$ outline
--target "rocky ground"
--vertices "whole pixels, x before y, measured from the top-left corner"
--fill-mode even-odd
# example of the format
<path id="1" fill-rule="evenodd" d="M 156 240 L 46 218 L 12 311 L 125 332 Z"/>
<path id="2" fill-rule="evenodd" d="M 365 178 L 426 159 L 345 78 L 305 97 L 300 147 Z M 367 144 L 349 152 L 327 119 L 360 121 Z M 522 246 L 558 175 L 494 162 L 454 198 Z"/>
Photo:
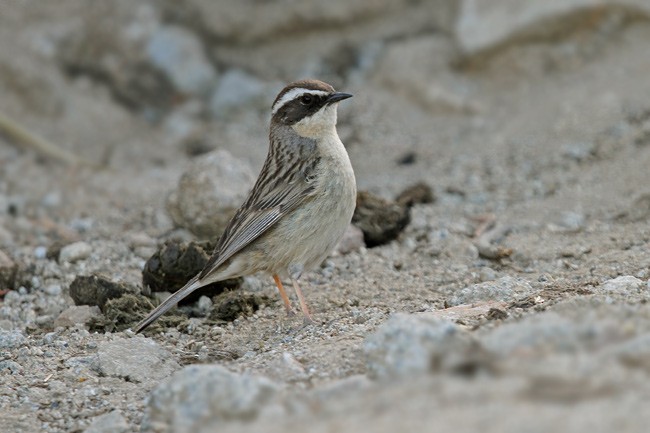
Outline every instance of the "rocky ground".
<path id="1" fill-rule="evenodd" d="M 96 2 L 62 0 L 55 2 L 4 2 L 0 19 L 0 432 L 412 431 L 501 432 L 590 431 L 644 432 L 650 420 L 650 169 L 650 7 L 644 0 L 338 1 L 329 2 L 164 0 Z M 356 96 L 339 107 L 339 130 L 355 169 L 361 195 L 357 214 L 343 244 L 320 268 L 305 275 L 303 287 L 318 323 L 305 326 L 300 318 L 286 316 L 271 279 L 260 274 L 229 283 L 234 291 L 215 296 L 218 287 L 178 309 L 141 336 L 128 329 L 184 275 L 207 258 L 205 239 L 212 241 L 251 185 L 266 154 L 269 104 L 284 83 L 307 76 L 319 77 Z"/>

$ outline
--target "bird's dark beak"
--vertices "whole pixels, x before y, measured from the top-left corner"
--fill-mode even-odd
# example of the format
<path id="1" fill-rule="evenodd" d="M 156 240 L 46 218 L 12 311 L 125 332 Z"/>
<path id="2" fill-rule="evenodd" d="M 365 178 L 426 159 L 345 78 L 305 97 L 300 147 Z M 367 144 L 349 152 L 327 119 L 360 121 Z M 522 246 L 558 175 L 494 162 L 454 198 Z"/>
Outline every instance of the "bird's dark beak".
<path id="1" fill-rule="evenodd" d="M 336 92 L 331 94 L 327 97 L 326 103 L 329 104 L 335 103 L 349 98 L 353 96 L 352 94 L 344 93 L 340 92 Z"/>

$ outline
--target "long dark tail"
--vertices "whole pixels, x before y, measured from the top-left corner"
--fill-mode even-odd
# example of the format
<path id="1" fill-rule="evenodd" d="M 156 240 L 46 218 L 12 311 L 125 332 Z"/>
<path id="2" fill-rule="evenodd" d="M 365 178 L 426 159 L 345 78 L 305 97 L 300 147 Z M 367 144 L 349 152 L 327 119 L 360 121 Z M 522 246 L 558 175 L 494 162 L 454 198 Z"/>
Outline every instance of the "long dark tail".
<path id="1" fill-rule="evenodd" d="M 200 281 L 198 275 L 193 278 L 184 286 L 168 298 L 157 307 L 144 319 L 135 327 L 135 332 L 138 333 L 142 331 L 173 307 L 179 302 L 193 292 L 206 284 L 206 283 Z"/>

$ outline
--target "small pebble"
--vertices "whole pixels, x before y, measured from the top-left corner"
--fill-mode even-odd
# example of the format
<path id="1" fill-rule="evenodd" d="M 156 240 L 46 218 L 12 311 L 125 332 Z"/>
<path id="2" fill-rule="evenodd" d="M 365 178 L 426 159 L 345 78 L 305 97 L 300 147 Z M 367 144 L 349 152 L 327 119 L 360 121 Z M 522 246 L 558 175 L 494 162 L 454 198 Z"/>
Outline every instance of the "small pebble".
<path id="1" fill-rule="evenodd" d="M 54 326 L 71 327 L 77 324 L 87 324 L 92 319 L 98 317 L 101 313 L 100 309 L 96 306 L 81 305 L 79 306 L 72 306 L 63 311 L 57 318 L 54 323 Z"/>
<path id="2" fill-rule="evenodd" d="M 123 433 L 129 430 L 129 426 L 126 420 L 122 415 L 119 410 L 115 410 L 95 417 L 90 425 L 83 433 Z M 98 393 L 95 388 L 91 388 L 85 392 L 85 397 L 95 397 Z"/>
<path id="3" fill-rule="evenodd" d="M 497 274 L 495 270 L 489 267 L 482 267 L 479 272 L 479 279 L 481 282 L 492 281 L 496 279 L 497 278 Z"/>
<path id="4" fill-rule="evenodd" d="M 5 361 L 0 361 L 0 374 L 3 370 L 7 369 L 11 371 L 11 375 L 21 371 L 23 369 L 21 365 L 13 361 L 9 360 L 3 360 Z"/>
<path id="5" fill-rule="evenodd" d="M 35 248 L 33 253 L 35 258 L 41 260 L 46 258 L 47 251 L 47 247 L 43 246 L 39 246 Z"/>
<path id="6" fill-rule="evenodd" d="M 15 348 L 20 346 L 26 342 L 26 339 L 22 332 L 18 330 L 13 330 L 9 331 L 0 331 L 0 349 L 6 349 Z"/>
<path id="7" fill-rule="evenodd" d="M 197 304 L 197 308 L 200 314 L 205 315 L 207 315 L 210 310 L 211 310 L 213 303 L 211 299 L 207 296 L 201 296 L 198 301 Z"/>
<path id="8" fill-rule="evenodd" d="M 142 247 L 156 247 L 156 240 L 146 234 L 141 232 L 136 233 L 131 233 L 128 237 L 128 243 L 131 248 Z"/>
<path id="9" fill-rule="evenodd" d="M 88 243 L 81 241 L 64 246 L 59 253 L 59 261 L 72 263 L 81 260 L 87 259 L 91 255 L 92 251 L 92 247 Z"/>
<path id="10" fill-rule="evenodd" d="M 52 285 L 50 285 L 45 287 L 43 290 L 45 293 L 51 296 L 57 296 L 61 295 L 62 289 L 60 285 L 56 284 Z"/>
<path id="11" fill-rule="evenodd" d="M 0 331 L 9 331 L 13 329 L 13 324 L 10 320 L 6 319 L 2 319 L 1 321 L 0 319 Z"/>
<path id="12" fill-rule="evenodd" d="M 51 191 L 45 195 L 41 201 L 42 205 L 45 207 L 51 208 L 56 207 L 60 205 L 62 200 L 60 191 Z"/>
<path id="13" fill-rule="evenodd" d="M 536 291 L 525 279 L 507 276 L 502 278 L 471 285 L 455 292 L 453 297 L 448 301 L 450 305 L 455 306 L 463 304 L 470 304 L 478 302 L 491 301 L 501 301 L 508 302 L 520 297 L 528 296 Z"/>
<path id="14" fill-rule="evenodd" d="M 70 228 L 80 233 L 83 233 L 88 231 L 92 228 L 94 224 L 94 220 L 90 218 L 75 218 L 70 223 Z"/>

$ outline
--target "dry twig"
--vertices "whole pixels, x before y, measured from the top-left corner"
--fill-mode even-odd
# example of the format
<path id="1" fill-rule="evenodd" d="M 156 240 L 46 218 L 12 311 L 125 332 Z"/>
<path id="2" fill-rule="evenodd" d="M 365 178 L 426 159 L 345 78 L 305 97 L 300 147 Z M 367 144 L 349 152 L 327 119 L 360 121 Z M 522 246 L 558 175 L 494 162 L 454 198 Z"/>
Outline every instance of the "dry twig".
<path id="1" fill-rule="evenodd" d="M 63 149 L 26 129 L 0 112 L 0 134 L 3 134 L 18 146 L 27 147 L 31 148 L 35 150 L 46 157 L 58 160 L 70 165 L 81 165 L 98 167 L 98 164 L 93 163 L 80 158 L 73 154 Z"/>

